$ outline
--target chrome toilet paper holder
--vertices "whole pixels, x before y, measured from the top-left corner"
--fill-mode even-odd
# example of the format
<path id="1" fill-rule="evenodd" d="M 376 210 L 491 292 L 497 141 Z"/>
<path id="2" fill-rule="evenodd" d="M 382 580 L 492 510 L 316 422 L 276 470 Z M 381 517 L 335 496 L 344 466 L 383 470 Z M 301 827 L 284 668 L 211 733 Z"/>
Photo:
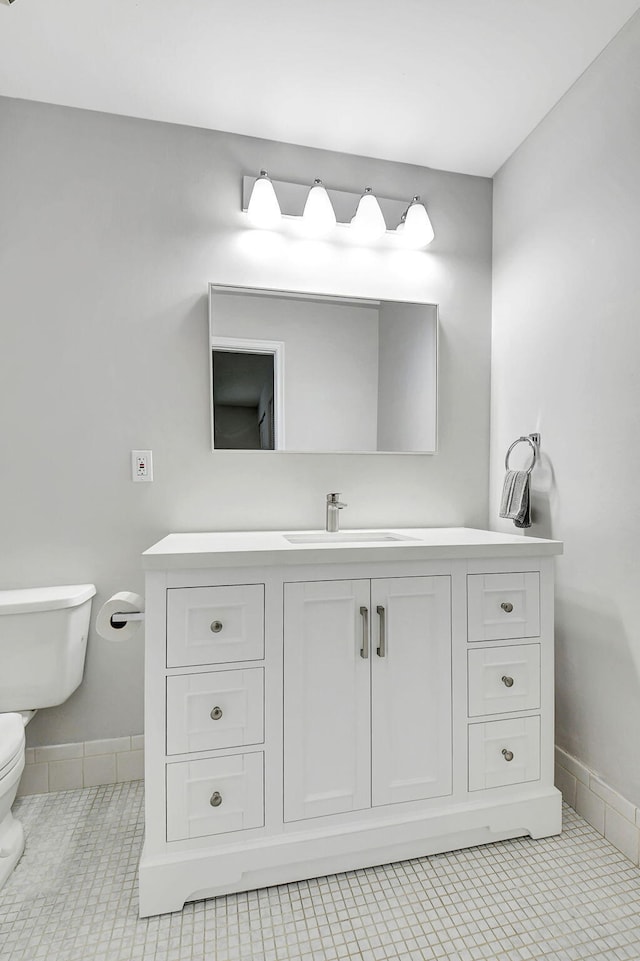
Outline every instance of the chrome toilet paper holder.
<path id="1" fill-rule="evenodd" d="M 110 620 L 112 626 L 116 629 L 124 627 L 128 621 L 143 621 L 145 618 L 145 612 L 123 612 L 121 613 L 115 613 L 111 615 Z"/>

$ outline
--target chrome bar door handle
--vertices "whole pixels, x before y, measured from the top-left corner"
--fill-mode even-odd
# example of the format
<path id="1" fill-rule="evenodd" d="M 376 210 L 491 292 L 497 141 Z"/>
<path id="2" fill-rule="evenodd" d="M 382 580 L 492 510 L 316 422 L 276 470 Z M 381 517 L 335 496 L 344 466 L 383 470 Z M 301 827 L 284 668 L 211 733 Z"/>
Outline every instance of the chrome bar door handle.
<path id="1" fill-rule="evenodd" d="M 369 657 L 369 612 L 367 606 L 360 606 L 360 613 L 362 617 L 362 645 L 360 651 L 360 656 L 365 659 Z"/>
<path id="2" fill-rule="evenodd" d="M 386 623 L 385 610 L 384 606 L 378 605 L 376 609 L 377 613 L 379 616 L 379 645 L 377 649 L 377 655 L 383 659 L 386 655 Z"/>

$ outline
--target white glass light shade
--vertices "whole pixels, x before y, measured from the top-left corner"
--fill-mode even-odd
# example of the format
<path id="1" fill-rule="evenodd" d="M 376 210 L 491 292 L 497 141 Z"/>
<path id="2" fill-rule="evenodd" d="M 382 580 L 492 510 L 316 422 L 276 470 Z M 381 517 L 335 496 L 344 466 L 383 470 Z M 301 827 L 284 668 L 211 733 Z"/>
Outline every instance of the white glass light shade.
<path id="1" fill-rule="evenodd" d="M 355 238 L 360 242 L 365 243 L 373 241 L 383 236 L 386 231 L 386 224 L 377 200 L 370 187 L 367 187 L 358 204 L 356 212 L 351 221 L 351 229 Z"/>
<path id="2" fill-rule="evenodd" d="M 397 229 L 397 233 L 401 235 L 403 244 L 410 247 L 418 248 L 426 246 L 433 240 L 435 236 L 432 225 L 425 207 L 417 195 L 409 206 L 402 222 Z"/>
<path id="3" fill-rule="evenodd" d="M 266 229 L 273 229 L 279 226 L 281 219 L 281 211 L 272 182 L 265 171 L 261 170 L 259 178 L 256 179 L 247 208 L 247 215 L 254 226 Z"/>
<path id="4" fill-rule="evenodd" d="M 304 231 L 308 236 L 321 237 L 329 233 L 336 224 L 336 216 L 329 196 L 321 180 L 316 179 L 307 196 L 303 213 L 303 223 Z"/>

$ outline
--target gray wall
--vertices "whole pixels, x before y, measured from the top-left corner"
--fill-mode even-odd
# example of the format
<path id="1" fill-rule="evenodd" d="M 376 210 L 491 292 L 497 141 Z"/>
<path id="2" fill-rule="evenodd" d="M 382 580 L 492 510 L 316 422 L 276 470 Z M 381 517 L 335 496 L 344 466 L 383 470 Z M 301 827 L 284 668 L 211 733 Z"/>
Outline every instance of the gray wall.
<path id="1" fill-rule="evenodd" d="M 0 415 L 2 423 L 0 584 L 4 587 L 94 581 L 99 589 L 93 612 L 114 590 L 142 590 L 140 552 L 171 530 L 314 528 L 323 526 L 325 492 L 340 490 L 350 505 L 341 518 L 345 526 L 487 525 L 491 259 L 491 181 L 208 131 L 13 100 L 0 103 Z M 209 281 L 440 303 L 440 452 L 437 456 L 210 453 L 206 287 Z M 351 248 L 247 230 L 240 210 L 241 176 L 264 166 L 278 179 L 308 182 L 318 175 L 337 188 L 359 191 L 369 183 L 384 197 L 426 196 L 438 238 L 426 252 Z M 142 637 L 128 645 L 106 643 L 91 632 L 85 681 L 65 706 L 40 713 L 29 727 L 30 744 L 55 743 L 137 733 L 142 730 Z M 129 459 L 132 448 L 154 449 L 154 484 L 131 483 Z"/>
<path id="2" fill-rule="evenodd" d="M 512 438 L 538 429 L 542 435 L 543 464 L 534 474 L 535 535 L 552 535 L 565 540 L 565 556 L 558 561 L 557 742 L 635 804 L 640 804 L 640 619 L 638 607 L 640 516 L 638 508 L 640 377 L 640 123 L 640 18 L 636 15 L 500 171 L 495 181 L 491 519 L 496 528 L 514 529 L 496 520 L 505 450 Z"/>

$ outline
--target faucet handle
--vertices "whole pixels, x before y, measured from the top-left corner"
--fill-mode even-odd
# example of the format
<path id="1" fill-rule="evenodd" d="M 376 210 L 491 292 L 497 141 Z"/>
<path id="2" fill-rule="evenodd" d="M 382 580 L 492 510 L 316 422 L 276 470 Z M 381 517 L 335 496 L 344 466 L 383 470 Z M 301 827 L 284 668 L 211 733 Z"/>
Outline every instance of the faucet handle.
<path id="1" fill-rule="evenodd" d="M 338 491 L 333 493 L 327 493 L 327 504 L 335 504 L 339 502 L 340 494 Z"/>

